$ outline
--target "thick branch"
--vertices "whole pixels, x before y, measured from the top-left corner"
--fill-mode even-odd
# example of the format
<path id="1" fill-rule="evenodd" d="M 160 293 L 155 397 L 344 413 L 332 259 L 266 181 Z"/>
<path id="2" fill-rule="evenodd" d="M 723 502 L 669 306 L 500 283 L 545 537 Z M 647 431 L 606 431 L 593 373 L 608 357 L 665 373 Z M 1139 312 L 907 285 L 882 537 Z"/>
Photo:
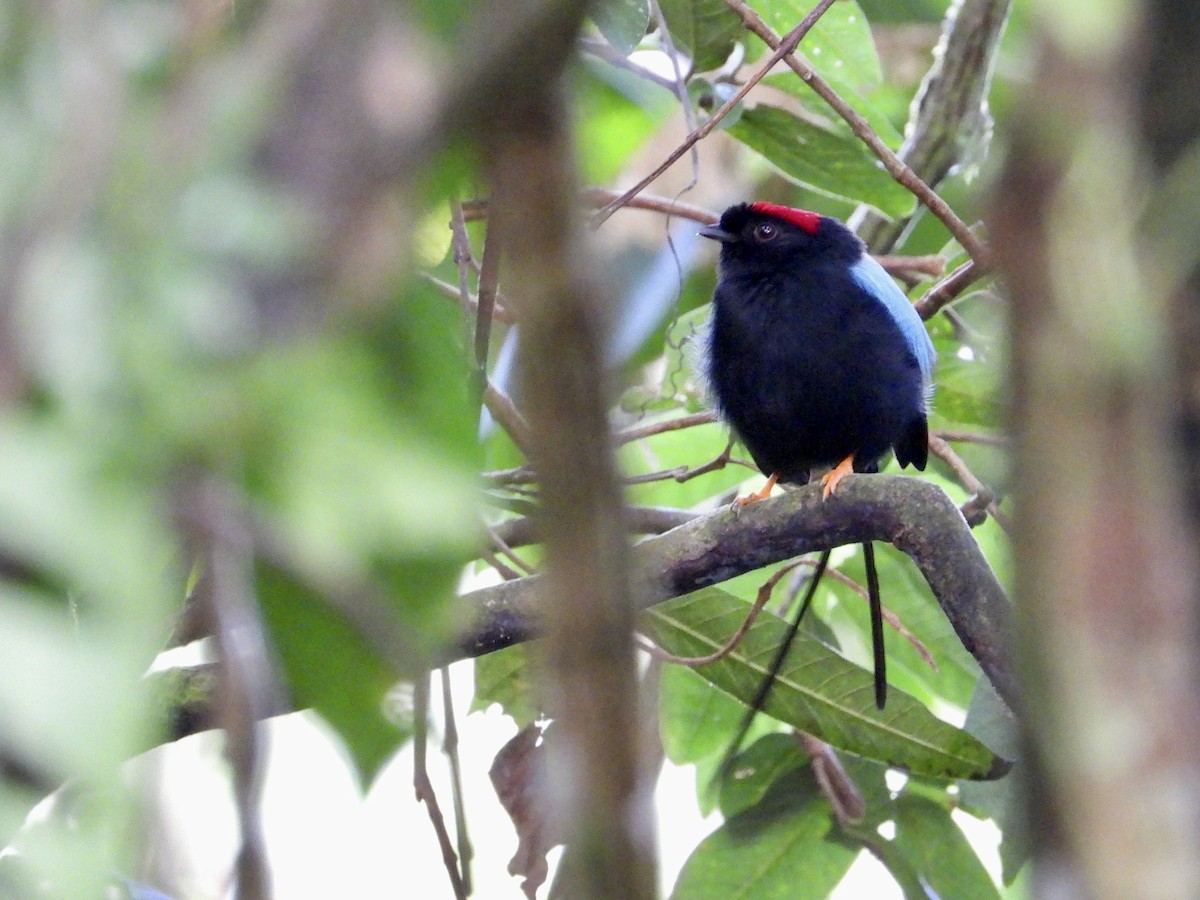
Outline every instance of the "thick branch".
<path id="1" fill-rule="evenodd" d="M 1013 707 L 1018 702 L 1007 646 L 1010 612 L 1008 600 L 955 504 L 939 487 L 917 478 L 887 475 L 849 477 L 834 499 L 823 503 L 817 487 L 806 487 L 743 509 L 739 514 L 723 509 L 685 524 L 661 536 L 645 540 L 635 547 L 639 603 L 644 607 L 813 550 L 871 540 L 890 542 L 915 561 L 959 636 L 1003 698 Z M 533 576 L 477 591 L 460 599 L 473 621 L 455 656 L 477 656 L 536 636 L 540 620 L 539 581 Z"/>

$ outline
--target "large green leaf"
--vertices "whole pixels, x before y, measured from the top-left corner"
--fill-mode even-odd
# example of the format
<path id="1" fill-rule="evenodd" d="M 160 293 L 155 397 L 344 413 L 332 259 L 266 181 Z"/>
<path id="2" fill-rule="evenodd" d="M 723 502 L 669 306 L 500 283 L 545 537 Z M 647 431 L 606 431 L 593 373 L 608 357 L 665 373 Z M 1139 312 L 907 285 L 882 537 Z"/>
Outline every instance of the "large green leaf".
<path id="1" fill-rule="evenodd" d="M 1005 419 L 1003 406 L 1000 400 L 1000 374 L 996 366 L 976 359 L 965 359 L 955 355 L 941 355 L 935 377 L 936 387 L 930 422 L 936 427 L 954 427 L 958 425 L 982 426 L 986 428 L 995 428 Z"/>
<path id="2" fill-rule="evenodd" d="M 934 717 L 925 706 L 904 694 L 892 692 L 886 711 L 875 709 L 870 675 L 817 641 L 800 634 L 764 705 L 764 711 L 781 721 L 816 736 L 835 747 L 917 773 L 942 778 L 986 779 L 1001 776 L 1009 765 L 972 736 Z M 646 625 L 660 645 L 675 655 L 696 656 L 713 653 L 732 635 L 748 611 L 745 603 L 718 589 L 708 588 L 654 607 L 645 614 Z M 764 611 L 736 649 L 725 658 L 696 670 L 717 686 L 748 704 L 754 698 L 788 626 L 781 619 Z"/>
<path id="3" fill-rule="evenodd" d="M 661 676 L 659 715 L 661 739 L 667 758 L 679 765 L 690 763 L 724 751 L 737 724 L 743 717 L 745 708 L 727 694 L 717 690 L 691 668 L 679 665 L 666 665 Z"/>
<path id="4" fill-rule="evenodd" d="M 292 703 L 298 708 L 312 708 L 338 733 L 353 759 L 362 784 L 368 787 L 380 769 L 409 737 L 412 725 L 397 714 L 388 715 L 387 696 L 398 680 L 394 667 L 376 651 L 369 637 L 339 614 L 329 603 L 303 583 L 269 567 L 259 574 L 259 599 L 290 688 Z"/>
<path id="5" fill-rule="evenodd" d="M 948 806 L 934 803 L 927 799 L 904 793 L 895 802 L 896 834 L 893 843 L 938 896 L 967 900 L 999 900 L 999 891 L 961 830 L 951 817 Z"/>
<path id="6" fill-rule="evenodd" d="M 881 68 L 868 21 L 856 2 L 843 0 L 832 5 L 817 21 L 801 43 L 799 50 L 823 76 L 834 75 L 857 90 L 868 90 L 879 86 L 882 80 Z M 813 4 L 807 0 L 773 0 L 758 7 L 764 21 L 782 36 L 794 28 L 811 10 Z"/>
<path id="7" fill-rule="evenodd" d="M 600 32 L 619 53 L 626 56 L 634 50 L 646 32 L 650 17 L 650 7 L 649 0 L 604 0 L 593 5 L 592 17 Z"/>
<path id="8" fill-rule="evenodd" d="M 893 150 L 899 147 L 902 137 L 891 120 L 866 96 L 880 86 L 882 78 L 880 64 L 869 25 L 860 8 L 853 2 L 839 2 L 829 8 L 805 37 L 798 50 L 814 69 L 827 81 L 834 91 L 868 122 L 877 135 Z M 798 99 L 812 113 L 830 119 L 835 129 L 849 136 L 849 129 L 808 84 L 789 71 L 764 78 L 764 84 L 787 92 Z M 782 35 L 792 28 L 810 9 L 793 0 L 777 0 L 764 6 L 761 11 L 765 20 Z"/>
<path id="9" fill-rule="evenodd" d="M 744 111 L 740 119 L 727 130 L 730 134 L 759 153 L 786 176 L 820 193 L 870 205 L 890 216 L 908 215 L 915 207 L 915 200 L 907 190 L 894 181 L 859 140 L 835 133 L 777 107 L 761 105 Z"/>
<path id="10" fill-rule="evenodd" d="M 825 101 L 814 92 L 811 86 L 792 72 L 788 72 L 769 76 L 763 80 L 763 84 L 783 91 L 794 97 L 812 114 L 828 121 L 830 130 L 849 138 L 853 135 L 850 125 L 834 113 Z M 896 151 L 902 143 L 903 136 L 887 115 L 870 100 L 843 82 L 835 75 L 824 74 L 825 79 L 839 96 L 844 100 L 858 113 L 889 148 Z"/>
<path id="11" fill-rule="evenodd" d="M 717 68 L 723 64 L 729 56 L 742 29 L 741 19 L 721 0 L 660 0 L 660 7 L 677 47 L 692 56 L 694 71 L 701 72 Z"/>
<path id="12" fill-rule="evenodd" d="M 824 900 L 845 874 L 858 852 L 856 847 L 841 840 L 826 800 L 822 797 L 810 773 L 799 770 L 777 781 L 764 801 L 725 822 L 699 845 L 683 868 L 671 896 L 672 900 L 758 900 L 776 898 Z"/>

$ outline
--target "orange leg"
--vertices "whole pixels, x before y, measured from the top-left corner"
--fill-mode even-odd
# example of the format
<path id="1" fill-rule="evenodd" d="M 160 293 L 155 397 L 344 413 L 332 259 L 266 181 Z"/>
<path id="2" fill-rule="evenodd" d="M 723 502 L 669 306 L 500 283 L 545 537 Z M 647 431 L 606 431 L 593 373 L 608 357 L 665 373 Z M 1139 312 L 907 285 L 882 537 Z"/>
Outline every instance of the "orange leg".
<path id="1" fill-rule="evenodd" d="M 846 476 L 853 473 L 854 454 L 851 454 L 830 471 L 822 477 L 823 499 L 827 498 L 836 492 L 837 487 Z"/>
<path id="2" fill-rule="evenodd" d="M 749 504 L 763 500 L 769 497 L 778 479 L 778 473 L 773 473 L 769 477 L 764 486 L 758 491 L 750 494 L 743 497 L 739 497 L 733 501 L 733 508 L 738 509 Z"/>

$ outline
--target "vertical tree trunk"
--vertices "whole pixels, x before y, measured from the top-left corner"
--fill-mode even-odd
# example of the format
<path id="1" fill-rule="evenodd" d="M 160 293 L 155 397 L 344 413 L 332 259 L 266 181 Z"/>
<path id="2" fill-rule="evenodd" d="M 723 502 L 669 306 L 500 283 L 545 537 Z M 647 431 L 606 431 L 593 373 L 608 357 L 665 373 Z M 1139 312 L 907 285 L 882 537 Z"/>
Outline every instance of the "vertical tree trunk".
<path id="1" fill-rule="evenodd" d="M 1145 251 L 1137 215 L 1149 191 L 1134 103 L 1136 22 L 1119 19 L 1116 9 L 1089 10 L 1091 28 L 1076 27 L 1060 9 L 1045 11 L 1036 77 L 1014 128 L 1012 146 L 995 193 L 992 221 L 997 261 L 1012 298 L 1018 528 L 1016 538 L 1018 627 L 1027 694 L 1026 718 L 1034 760 L 1035 863 L 1039 893 L 1060 896 L 1167 898 L 1200 896 L 1199 819 L 1200 732 L 1196 654 L 1197 538 L 1183 501 L 1183 476 L 1173 402 L 1178 377 L 1170 341 L 1171 307 L 1156 254 Z M 1143 45 L 1154 54 L 1164 51 L 1153 39 Z"/>
<path id="2" fill-rule="evenodd" d="M 653 818 L 648 787 L 639 778 L 640 735 L 633 637 L 634 616 L 621 494 L 607 415 L 610 405 L 601 312 L 580 239 L 573 150 L 559 79 L 581 18 L 583 4 L 558 4 L 541 33 L 529 37 L 531 55 L 547 61 L 534 79 L 514 80 L 503 108 L 485 115 L 482 137 L 494 191 L 491 226 L 507 252 L 506 274 L 520 323 L 519 389 L 530 426 L 530 452 L 539 480 L 539 528 L 545 537 L 546 563 L 541 588 L 547 612 L 544 666 L 546 702 L 555 721 L 550 746 L 550 809 L 567 841 L 557 884 L 562 895 L 590 900 L 647 900 L 655 895 Z M 535 0 L 514 0 L 509 13 L 556 6 Z"/>

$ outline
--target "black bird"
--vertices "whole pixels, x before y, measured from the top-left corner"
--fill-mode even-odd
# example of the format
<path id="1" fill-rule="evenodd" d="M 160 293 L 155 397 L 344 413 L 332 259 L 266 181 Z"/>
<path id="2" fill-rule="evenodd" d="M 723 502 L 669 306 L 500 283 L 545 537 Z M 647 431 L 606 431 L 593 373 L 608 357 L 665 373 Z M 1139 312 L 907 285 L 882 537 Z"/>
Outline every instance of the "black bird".
<path id="1" fill-rule="evenodd" d="M 876 472 L 887 452 L 894 451 L 899 464 L 924 470 L 927 460 L 927 417 L 936 352 L 919 316 L 892 279 L 843 223 L 817 213 L 765 203 L 731 205 L 716 225 L 702 228 L 701 235 L 721 242 L 719 279 L 713 301 L 707 375 L 717 407 L 768 479 L 764 488 L 739 503 L 766 498 L 775 483 L 807 484 L 813 469 L 831 468 L 821 479 L 826 499 L 850 472 Z M 873 546 L 863 543 L 870 598 L 877 705 L 882 708 L 886 699 L 886 664 Z M 796 620 L 804 614 L 828 556 L 827 550 Z"/>

